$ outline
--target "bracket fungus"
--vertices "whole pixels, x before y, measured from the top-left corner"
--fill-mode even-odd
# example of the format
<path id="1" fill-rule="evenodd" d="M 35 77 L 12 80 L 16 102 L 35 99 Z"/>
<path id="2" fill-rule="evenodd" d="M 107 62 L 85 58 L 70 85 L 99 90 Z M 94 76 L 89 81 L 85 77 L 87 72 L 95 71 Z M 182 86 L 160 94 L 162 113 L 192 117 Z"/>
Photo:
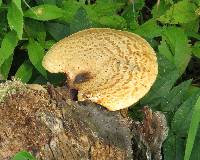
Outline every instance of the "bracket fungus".
<path id="1" fill-rule="evenodd" d="M 129 32 L 106 28 L 91 28 L 73 34 L 61 40 L 52 47 L 44 57 L 42 64 L 49 72 L 56 73 L 62 72 L 66 74 L 68 78 L 68 85 L 72 88 L 78 90 L 78 101 L 90 100 L 105 107 L 110 110 L 113 111 L 129 107 L 135 103 L 148 92 L 156 79 L 158 71 L 158 67 L 156 55 L 154 51 L 147 41 L 135 34 Z"/>

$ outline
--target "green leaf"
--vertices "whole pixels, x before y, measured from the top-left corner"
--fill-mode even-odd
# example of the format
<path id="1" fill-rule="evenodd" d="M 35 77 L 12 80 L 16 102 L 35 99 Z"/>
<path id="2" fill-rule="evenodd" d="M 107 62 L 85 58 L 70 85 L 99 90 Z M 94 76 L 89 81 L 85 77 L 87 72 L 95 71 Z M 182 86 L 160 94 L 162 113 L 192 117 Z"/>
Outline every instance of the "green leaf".
<path id="1" fill-rule="evenodd" d="M 134 3 L 134 9 L 135 11 L 139 11 L 142 10 L 142 9 L 145 5 L 145 0 L 137 0 L 131 3 Z"/>
<path id="2" fill-rule="evenodd" d="M 27 46 L 29 58 L 31 62 L 40 73 L 46 78 L 47 78 L 47 74 L 45 70 L 42 65 L 42 61 L 44 54 L 44 50 L 40 44 L 36 41 L 32 39 L 30 39 L 29 42 L 28 46 Z"/>
<path id="3" fill-rule="evenodd" d="M 71 22 L 73 20 L 74 16 L 77 12 L 80 7 L 84 8 L 85 9 L 89 19 L 94 23 L 99 24 L 99 19 L 103 16 L 108 16 L 117 15 L 117 11 L 119 11 L 125 4 L 126 3 L 121 3 L 110 1 L 96 1 L 96 3 L 92 5 L 85 5 L 85 1 L 79 1 L 79 2 L 72 0 L 67 0 L 63 2 L 63 9 L 65 13 L 63 17 L 63 20 L 67 22 Z"/>
<path id="4" fill-rule="evenodd" d="M 200 144 L 199 146 L 200 142 L 200 135 L 199 137 L 200 133 L 200 131 L 199 128 L 195 138 L 194 144 L 192 150 L 192 152 L 190 156 L 190 160 L 199 160 L 200 158 L 200 151 L 199 153 L 200 149 Z"/>
<path id="5" fill-rule="evenodd" d="M 152 38 L 156 37 L 161 36 L 162 28 L 158 26 L 156 20 L 152 19 L 151 19 L 147 21 L 143 24 L 139 26 L 138 27 L 137 29 L 132 32 L 136 32 L 135 33 L 147 38 Z"/>
<path id="6" fill-rule="evenodd" d="M 197 57 L 200 58 L 200 41 L 199 41 L 197 42 L 196 42 L 192 49 L 192 53 Z"/>
<path id="7" fill-rule="evenodd" d="M 90 8 L 97 13 L 98 17 L 100 17 L 104 15 L 104 16 L 106 15 L 108 16 L 111 15 L 109 16 L 113 15 L 117 15 L 117 11 L 121 10 L 119 9 L 121 8 L 126 4 L 124 3 L 119 3 L 111 1 L 110 2 L 96 1 L 96 4 L 95 5 L 91 5 Z M 91 15 L 90 15 L 91 17 L 93 16 Z"/>
<path id="8" fill-rule="evenodd" d="M 37 0 L 37 4 L 47 4 L 56 5 L 57 1 L 58 0 Z"/>
<path id="9" fill-rule="evenodd" d="M 19 39 L 22 39 L 23 29 L 23 12 L 21 6 L 21 0 L 12 0 L 8 7 L 8 12 L 7 17 L 9 26 L 11 30 L 15 30 Z"/>
<path id="10" fill-rule="evenodd" d="M 63 10 L 54 5 L 44 4 L 45 5 L 41 5 L 31 8 L 25 12 L 24 16 L 27 17 L 32 18 L 37 20 L 46 21 L 56 19 L 62 17 L 64 12 L 63 11 Z"/>
<path id="11" fill-rule="evenodd" d="M 36 160 L 30 153 L 25 151 L 20 151 L 22 152 L 18 152 L 12 159 L 13 160 Z"/>
<path id="12" fill-rule="evenodd" d="M 25 31 L 29 38 L 30 37 L 36 39 L 41 43 L 44 43 L 45 41 L 46 36 L 46 32 L 45 27 L 43 23 L 39 21 L 31 19 L 26 19 L 25 22 L 25 27 L 24 25 Z"/>
<path id="13" fill-rule="evenodd" d="M 48 40 L 50 41 L 46 41 L 45 44 L 44 48 L 47 49 L 48 49 L 53 46 L 54 43 L 55 45 L 56 41 L 52 40 Z"/>
<path id="14" fill-rule="evenodd" d="M 162 99 L 161 106 L 162 111 L 169 112 L 169 111 L 173 112 L 177 110 L 178 106 L 184 102 L 185 98 L 185 97 L 190 86 L 192 81 L 190 80 L 186 81 L 185 81 L 179 84 L 179 85 L 174 87 L 169 93 L 169 94 Z"/>
<path id="15" fill-rule="evenodd" d="M 11 31 L 7 33 L 4 38 L 1 45 L 0 52 L 0 68 L 1 66 L 5 61 L 7 59 L 12 55 L 15 48 L 17 46 L 18 40 L 16 33 L 13 31 Z"/>
<path id="16" fill-rule="evenodd" d="M 111 16 L 104 16 L 99 19 L 99 23 L 104 27 L 108 27 L 118 29 L 123 29 L 127 28 L 126 20 L 122 17 L 121 16 L 113 15 Z"/>
<path id="17" fill-rule="evenodd" d="M 171 51 L 170 50 L 170 49 L 165 40 L 162 40 L 160 45 L 158 47 L 159 53 L 163 55 L 172 63 L 173 63 L 174 59 L 173 61 L 174 58 Z"/>
<path id="18" fill-rule="evenodd" d="M 2 4 L 2 0 L 0 0 L 0 7 Z"/>
<path id="19" fill-rule="evenodd" d="M 15 75 L 15 77 L 20 79 L 23 83 L 27 83 L 30 79 L 32 75 L 32 73 L 33 67 L 29 61 L 25 61 L 18 69 Z"/>
<path id="20" fill-rule="evenodd" d="M 88 17 L 86 10 L 82 7 L 78 9 L 75 15 L 73 20 L 71 21 L 70 28 L 70 32 L 71 34 L 79 31 L 84 29 L 91 28 L 92 26 L 92 24 L 89 18 Z"/>
<path id="21" fill-rule="evenodd" d="M 47 30 L 53 38 L 57 41 L 69 35 L 70 33 L 70 28 L 69 24 L 65 24 L 54 22 L 50 22 L 46 23 L 46 26 Z"/>
<path id="22" fill-rule="evenodd" d="M 184 23 L 188 23 L 192 21 L 193 21 L 198 18 L 196 14 L 195 15 L 195 11 L 197 8 L 194 3 L 191 2 L 187 0 L 183 0 L 171 6 L 169 10 L 167 10 L 165 14 L 158 18 L 159 21 L 163 23 L 175 24 Z"/>
<path id="23" fill-rule="evenodd" d="M 166 27 L 163 33 L 163 38 L 169 46 L 171 53 L 172 51 L 173 57 L 173 62 L 179 71 L 180 75 L 184 72 L 188 64 L 191 57 L 191 50 L 187 36 L 184 31 L 180 28 L 176 27 Z"/>
<path id="24" fill-rule="evenodd" d="M 165 13 L 170 7 L 169 3 L 168 5 L 164 0 L 161 0 L 159 4 L 159 7 L 156 3 L 154 6 L 152 10 L 151 11 L 151 12 L 153 16 L 153 18 L 156 18 L 161 16 L 161 15 L 165 14 Z"/>
<path id="25" fill-rule="evenodd" d="M 200 6 L 200 0 L 192 0 L 199 6 Z"/>
<path id="26" fill-rule="evenodd" d="M 70 22 L 74 19 L 73 18 L 77 11 L 81 6 L 77 1 L 69 0 L 67 0 L 63 2 L 63 7 L 64 13 L 63 20 L 65 20 L 66 22 Z"/>
<path id="27" fill-rule="evenodd" d="M 13 59 L 13 55 L 10 55 L 10 57 L 4 61 L 4 62 L 0 69 L 0 73 L 2 74 L 4 80 L 5 78 L 5 81 L 8 77 L 9 72 L 12 64 Z"/>
<path id="28" fill-rule="evenodd" d="M 1 16 L 0 25 L 0 44 L 1 44 L 4 37 L 9 31 L 8 32 L 9 28 L 7 22 L 7 11 L 5 10 L 1 12 L 0 11 L 0 18 Z M 1 11 L 1 8 L 0 10 Z"/>
<path id="29" fill-rule="evenodd" d="M 185 140 L 182 138 L 176 135 L 174 135 L 170 133 L 169 134 L 166 140 L 165 141 L 163 146 L 164 160 L 182 160 L 184 155 L 184 144 Z"/>
<path id="30" fill-rule="evenodd" d="M 187 93 L 186 97 L 188 98 L 195 93 L 200 92 L 200 87 L 195 86 L 191 85 L 188 90 Z"/>
<path id="31" fill-rule="evenodd" d="M 200 96 L 199 96 L 197 101 L 194 107 L 191 120 L 190 126 L 189 130 L 188 135 L 186 146 L 184 160 L 188 160 L 190 157 L 192 150 L 195 139 L 195 137 L 197 132 L 198 126 L 199 128 L 200 116 Z"/>
<path id="32" fill-rule="evenodd" d="M 137 18 L 138 17 L 138 13 L 137 12 L 133 12 L 133 5 L 128 5 L 124 10 L 123 14 L 122 12 L 122 16 L 126 21 L 127 25 L 127 29 L 131 31 L 135 30 L 139 26 Z"/>
<path id="33" fill-rule="evenodd" d="M 172 129 L 175 133 L 185 137 L 187 136 L 188 130 L 190 126 L 191 122 L 192 114 L 193 114 L 195 110 L 194 106 L 198 99 L 200 95 L 200 92 L 197 92 L 190 96 L 179 108 L 175 114 L 171 125 L 172 127 Z"/>
<path id="34" fill-rule="evenodd" d="M 199 24 L 200 20 L 198 19 L 195 20 L 188 23 L 185 23 L 181 24 L 181 26 L 184 30 L 186 33 L 191 32 L 199 33 L 198 32 L 199 28 Z"/>
<path id="35" fill-rule="evenodd" d="M 166 4 L 174 4 L 174 0 L 164 0 Z"/>

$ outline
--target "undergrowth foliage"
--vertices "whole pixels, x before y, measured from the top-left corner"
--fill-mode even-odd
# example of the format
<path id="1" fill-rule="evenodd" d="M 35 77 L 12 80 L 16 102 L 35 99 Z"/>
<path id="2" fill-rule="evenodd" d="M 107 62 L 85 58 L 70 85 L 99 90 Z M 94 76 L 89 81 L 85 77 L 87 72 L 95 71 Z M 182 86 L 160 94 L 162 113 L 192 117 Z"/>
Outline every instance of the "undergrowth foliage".
<path id="1" fill-rule="evenodd" d="M 62 75 L 56 75 L 48 73 L 41 65 L 42 59 L 48 49 L 56 42 L 64 37 L 83 29 L 94 27 L 106 27 L 129 31 L 140 35 L 148 41 L 157 53 L 159 68 L 159 74 L 155 84 L 150 91 L 137 105 L 130 109 L 130 114 L 135 118 L 140 118 L 139 109 L 145 105 L 149 105 L 154 110 L 162 111 L 167 117 L 169 129 L 169 134 L 163 146 L 163 150 L 164 160 L 196 160 L 200 159 L 200 138 L 199 134 L 200 108 L 200 82 L 200 67 L 193 73 L 198 73 L 192 77 L 187 70 L 192 70 L 196 65 L 200 66 L 200 41 L 199 28 L 200 0 L 160 0 L 156 1 L 142 0 L 37 0 L 33 1 L 29 0 L 0 0 L 0 80 L 10 79 L 12 75 L 27 83 L 45 83 L 49 81 L 54 84 L 59 84 L 63 79 Z M 35 159 L 28 153 L 24 152 L 20 152 L 12 159 Z M 191 80 L 186 76 L 194 78 Z"/>

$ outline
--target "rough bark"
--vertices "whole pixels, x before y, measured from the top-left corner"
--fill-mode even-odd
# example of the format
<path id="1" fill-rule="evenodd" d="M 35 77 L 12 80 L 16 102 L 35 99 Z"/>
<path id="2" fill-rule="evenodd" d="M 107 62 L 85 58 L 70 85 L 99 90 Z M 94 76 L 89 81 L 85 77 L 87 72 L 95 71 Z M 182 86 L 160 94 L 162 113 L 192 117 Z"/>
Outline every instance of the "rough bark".
<path id="1" fill-rule="evenodd" d="M 120 112 L 110 112 L 98 105 L 88 102 L 79 102 L 71 101 L 69 91 L 65 88 L 54 88 L 53 86 L 49 85 L 45 88 L 38 85 L 25 85 L 17 81 L 2 83 L 0 89 L 0 160 L 6 160 L 11 158 L 16 153 L 22 150 L 26 150 L 32 153 L 37 159 L 44 160 L 78 160 L 82 159 L 101 160 L 119 160 L 140 159 L 137 157 L 145 157 L 142 159 L 148 159 L 147 153 L 152 153 L 158 155 L 160 158 L 160 149 L 164 138 L 159 138 L 160 133 L 156 137 L 159 141 L 156 146 L 151 146 L 148 141 L 149 137 L 140 133 L 148 133 L 151 138 L 155 139 L 152 133 L 159 133 L 167 128 L 162 128 L 163 124 L 159 118 L 152 120 L 157 123 L 152 130 L 151 124 L 140 123 L 136 123 Z M 143 143 L 146 149 L 142 149 L 138 147 L 138 143 Z M 152 121 L 147 119 L 146 122 L 150 122 Z"/>
<path id="2" fill-rule="evenodd" d="M 31 152 L 39 159 L 51 160 L 55 159 L 59 160 L 98 159 L 132 159 L 132 150 L 131 143 L 132 135 L 130 129 L 131 120 L 122 117 L 119 112 L 110 112 L 101 107 L 89 102 L 80 103 L 71 101 L 67 98 L 69 95 L 67 89 L 58 88 L 54 89 L 51 85 L 46 89 L 36 85 L 26 86 L 18 82 L 10 84 L 11 85 L 7 94 L 3 99 L 0 106 L 0 157 L 3 159 L 9 159 L 18 151 L 23 150 L 27 150 Z"/>

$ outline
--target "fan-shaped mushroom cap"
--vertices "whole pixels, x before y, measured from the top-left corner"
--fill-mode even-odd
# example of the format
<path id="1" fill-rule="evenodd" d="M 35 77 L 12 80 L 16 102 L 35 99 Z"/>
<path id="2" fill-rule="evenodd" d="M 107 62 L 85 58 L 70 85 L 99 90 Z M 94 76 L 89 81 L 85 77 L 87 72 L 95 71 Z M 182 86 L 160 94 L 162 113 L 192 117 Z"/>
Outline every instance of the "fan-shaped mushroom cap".
<path id="1" fill-rule="evenodd" d="M 156 79 L 158 68 L 156 55 L 154 51 L 147 41 L 135 34 L 128 32 L 105 28 L 93 28 L 78 32 L 60 41 L 53 46 L 44 57 L 43 62 L 44 68 L 53 73 L 63 72 L 68 75 L 70 85 L 78 90 L 78 100 L 81 101 L 88 99 L 107 108 L 112 111 L 126 108 L 135 103 L 147 93 Z M 80 75 L 86 76 L 85 81 L 81 82 L 77 80 Z"/>

